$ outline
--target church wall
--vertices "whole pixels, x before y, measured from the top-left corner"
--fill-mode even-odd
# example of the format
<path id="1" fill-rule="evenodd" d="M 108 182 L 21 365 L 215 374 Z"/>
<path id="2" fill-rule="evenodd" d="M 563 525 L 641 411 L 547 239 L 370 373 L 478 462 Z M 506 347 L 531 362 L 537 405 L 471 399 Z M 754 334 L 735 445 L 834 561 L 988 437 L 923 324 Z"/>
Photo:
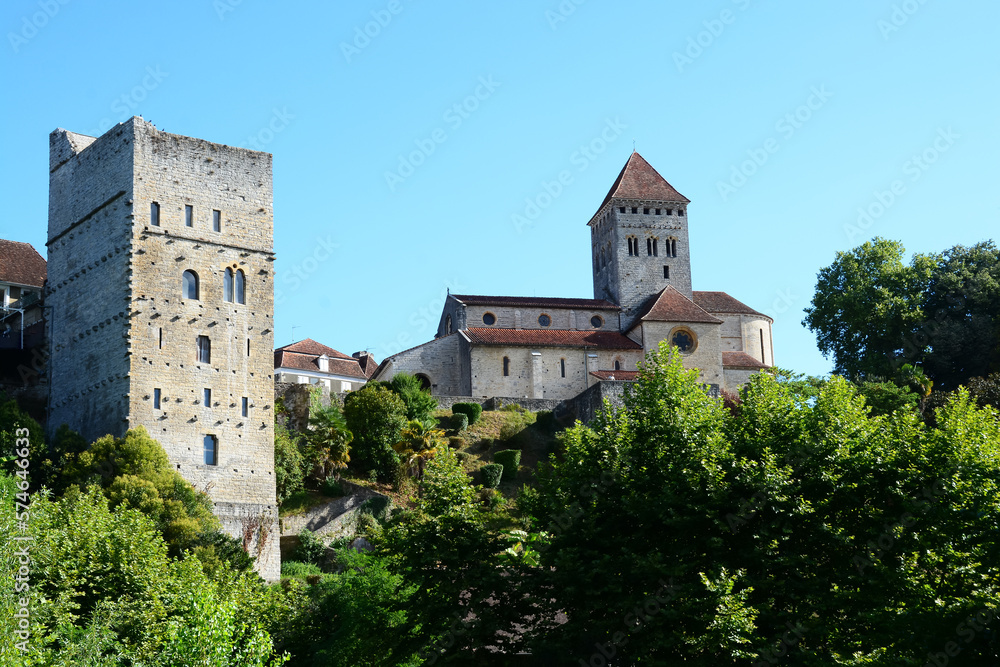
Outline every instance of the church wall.
<path id="1" fill-rule="evenodd" d="M 742 387 L 749 382 L 750 377 L 759 371 L 750 369 L 726 368 L 724 374 L 725 381 L 723 386 L 728 391 L 734 393 L 739 392 Z"/>
<path id="2" fill-rule="evenodd" d="M 715 317 L 722 320 L 722 324 L 720 329 L 721 347 L 722 351 L 744 351 L 744 339 L 743 324 L 744 316 L 740 314 L 724 314 L 712 313 Z"/>
<path id="3" fill-rule="evenodd" d="M 465 396 L 472 395 L 468 377 L 468 362 L 462 358 L 468 359 L 467 344 L 459 333 L 438 338 L 419 346 L 394 355 L 388 359 L 386 366 L 371 379 L 388 382 L 396 373 L 423 374 L 430 378 L 432 395 Z"/>
<path id="4" fill-rule="evenodd" d="M 720 334 L 720 325 L 708 323 L 685 323 L 643 322 L 644 345 L 648 352 L 657 349 L 660 341 L 669 340 L 676 327 L 685 327 L 694 332 L 697 338 L 697 345 L 693 353 L 681 355 L 685 369 L 697 368 L 700 372 L 699 378 L 702 382 L 724 386 L 722 362 L 722 346 Z"/>
<path id="5" fill-rule="evenodd" d="M 593 330 L 618 331 L 618 310 L 581 310 L 557 308 L 519 307 L 506 307 L 470 306 L 466 308 L 468 327 L 487 327 L 482 318 L 488 311 L 498 319 L 493 328 L 544 329 L 554 330 L 559 329 L 588 331 Z M 551 325 L 547 327 L 541 326 L 538 320 L 543 313 L 551 318 Z M 604 321 L 600 329 L 594 329 L 590 319 L 595 316 L 599 317 Z"/>
<path id="6" fill-rule="evenodd" d="M 748 315 L 743 315 L 741 324 L 742 328 L 744 351 L 765 365 L 774 366 L 771 332 L 771 324 L 769 320 L 758 316 Z M 763 353 L 762 350 L 762 337 L 763 339 Z"/>

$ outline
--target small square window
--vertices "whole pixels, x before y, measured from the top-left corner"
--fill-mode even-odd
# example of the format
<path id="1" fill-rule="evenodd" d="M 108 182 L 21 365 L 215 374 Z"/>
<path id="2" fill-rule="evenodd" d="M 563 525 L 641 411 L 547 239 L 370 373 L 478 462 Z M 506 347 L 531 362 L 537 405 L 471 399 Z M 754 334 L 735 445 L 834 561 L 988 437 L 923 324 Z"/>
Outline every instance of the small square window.
<path id="1" fill-rule="evenodd" d="M 213 210 L 212 218 L 213 220 L 213 232 L 221 232 L 221 210 Z"/>
<path id="2" fill-rule="evenodd" d="M 638 207 L 631 207 L 631 213 L 633 214 L 637 214 L 638 212 Z"/>
<path id="3" fill-rule="evenodd" d="M 161 388 L 155 388 L 153 394 L 153 405 L 154 409 L 160 409 L 161 405 Z"/>
<path id="4" fill-rule="evenodd" d="M 644 208 L 643 210 L 643 214 L 645 215 L 649 215 L 650 213 L 650 209 L 648 208 Z"/>
<path id="5" fill-rule="evenodd" d="M 662 209 L 659 208 L 655 209 L 655 215 L 659 216 L 660 214 L 661 216 L 661 210 Z"/>
<path id="6" fill-rule="evenodd" d="M 150 216 L 150 224 L 153 226 L 160 226 L 160 205 L 155 201 L 151 203 Z"/>
<path id="7" fill-rule="evenodd" d="M 666 209 L 666 215 L 668 216 L 672 216 L 673 214 L 673 209 L 668 209 L 670 208 Z"/>
<path id="8" fill-rule="evenodd" d="M 204 464 L 214 466 L 218 464 L 218 443 L 217 438 L 213 435 L 206 435 L 203 440 L 204 460 Z"/>
<path id="9" fill-rule="evenodd" d="M 203 395 L 203 403 L 205 407 L 211 407 L 211 388 L 204 388 Z"/>
<path id="10" fill-rule="evenodd" d="M 619 207 L 619 212 L 623 214 L 626 213 L 626 207 Z"/>
<path id="11" fill-rule="evenodd" d="M 249 406 L 248 397 L 243 397 L 242 400 L 241 414 L 244 418 L 248 417 L 249 413 Z"/>
<path id="12" fill-rule="evenodd" d="M 684 216 L 685 214 L 685 213 L 684 209 L 678 209 L 677 215 L 680 216 Z"/>
<path id="13" fill-rule="evenodd" d="M 185 205 L 185 225 L 188 227 L 193 227 L 194 223 L 193 206 L 191 205 Z"/>

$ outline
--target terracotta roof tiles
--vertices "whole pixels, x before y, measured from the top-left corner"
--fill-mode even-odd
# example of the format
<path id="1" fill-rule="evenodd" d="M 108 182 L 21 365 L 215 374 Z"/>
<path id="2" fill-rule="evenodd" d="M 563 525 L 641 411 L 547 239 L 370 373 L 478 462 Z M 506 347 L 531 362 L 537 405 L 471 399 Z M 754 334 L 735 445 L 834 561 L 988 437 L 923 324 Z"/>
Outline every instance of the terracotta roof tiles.
<path id="1" fill-rule="evenodd" d="M 539 307 L 544 308 L 572 308 L 588 310 L 620 310 L 620 307 L 606 300 L 569 298 L 525 297 L 499 296 L 465 295 L 452 294 L 451 297 L 466 305 Z"/>
<path id="2" fill-rule="evenodd" d="M 667 286 L 657 295 L 649 299 L 639 311 L 636 321 L 650 321 L 721 324 L 721 320 L 714 317 L 678 291 L 672 286 Z"/>
<path id="3" fill-rule="evenodd" d="M 620 173 L 598 210 L 602 210 L 607 203 L 613 199 L 654 201 L 690 203 L 690 200 L 683 196 L 672 186 L 637 152 L 633 152 Z"/>
<path id="4" fill-rule="evenodd" d="M 324 354 L 332 358 L 351 359 L 353 358 L 334 349 L 307 338 L 303 340 L 277 349 L 280 350 L 314 355 L 318 357 Z"/>
<path id="5" fill-rule="evenodd" d="M 19 242 L 0 239 L 0 282 L 36 287 L 42 287 L 45 282 L 47 270 L 46 260 L 28 243 Z"/>
<path id="6" fill-rule="evenodd" d="M 694 303 L 710 313 L 742 314 L 758 315 L 768 317 L 757 311 L 724 292 L 700 291 L 695 291 L 693 294 Z"/>
<path id="7" fill-rule="evenodd" d="M 727 368 L 764 369 L 769 367 L 744 352 L 730 352 L 722 352 L 723 366 Z"/>

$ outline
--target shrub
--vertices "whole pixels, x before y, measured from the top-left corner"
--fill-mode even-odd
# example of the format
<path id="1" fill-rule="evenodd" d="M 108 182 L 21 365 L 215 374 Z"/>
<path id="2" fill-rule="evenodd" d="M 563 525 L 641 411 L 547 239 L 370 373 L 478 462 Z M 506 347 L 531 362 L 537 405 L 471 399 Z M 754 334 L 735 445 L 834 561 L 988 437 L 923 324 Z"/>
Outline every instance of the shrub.
<path id="1" fill-rule="evenodd" d="M 521 451 L 513 449 L 498 451 L 494 453 L 494 461 L 503 466 L 504 477 L 505 481 L 516 477 L 521 457 Z"/>
<path id="2" fill-rule="evenodd" d="M 391 507 L 391 499 L 384 496 L 375 496 L 363 502 L 359 509 L 360 512 L 371 516 L 378 521 L 383 523 L 388 520 Z"/>
<path id="3" fill-rule="evenodd" d="M 497 463 L 486 464 L 482 469 L 483 485 L 489 489 L 495 489 L 499 486 L 504 470 L 504 465 Z"/>
<path id="4" fill-rule="evenodd" d="M 293 554 L 293 559 L 300 562 L 312 564 L 318 567 L 322 567 L 326 560 L 327 554 L 327 548 L 324 542 L 311 531 L 307 529 L 303 529 L 299 534 L 299 544 L 296 548 Z"/>
<path id="5" fill-rule="evenodd" d="M 524 432 L 535 420 L 536 414 L 526 411 L 515 405 L 515 410 L 506 411 L 499 435 L 501 440 L 506 441 L 510 446 L 523 446 Z"/>
<path id="6" fill-rule="evenodd" d="M 368 384 L 358 391 L 350 393 L 345 400 L 343 411 L 349 429 L 354 435 L 352 454 L 354 462 L 362 469 L 373 471 L 380 481 L 391 481 L 395 478 L 398 465 L 398 458 L 392 446 L 400 441 L 402 432 L 406 424 L 406 406 L 400 397 L 383 386 Z"/>
<path id="7" fill-rule="evenodd" d="M 859 393 L 863 395 L 867 403 L 871 408 L 872 416 L 883 415 L 888 415 L 900 410 L 913 412 L 917 412 L 920 397 L 907 387 L 901 387 L 891 382 L 878 382 L 868 381 L 860 384 Z"/>
<path id="8" fill-rule="evenodd" d="M 480 501 L 490 510 L 494 510 L 505 502 L 503 496 L 496 488 L 484 488 L 480 490 L 479 497 Z"/>
<path id="9" fill-rule="evenodd" d="M 1000 409 L 1000 373 L 993 373 L 986 377 L 976 377 L 970 378 L 966 384 L 969 391 L 972 397 L 980 407 L 984 407 L 988 405 Z"/>
<path id="10" fill-rule="evenodd" d="M 281 563 L 281 576 L 304 577 L 308 575 L 318 575 L 322 573 L 319 567 L 312 563 L 290 560 Z"/>
<path id="11" fill-rule="evenodd" d="M 457 403 L 452 406 L 452 412 L 455 414 L 466 414 L 468 417 L 468 421 L 469 425 L 475 425 L 479 420 L 483 410 L 482 405 L 475 403 Z"/>
<path id="12" fill-rule="evenodd" d="M 437 409 L 437 401 L 429 392 L 422 389 L 421 382 L 414 376 L 403 372 L 395 375 L 388 384 L 390 389 L 401 398 L 406 407 L 406 419 L 411 420 L 425 421 L 432 417 L 432 413 Z"/>
<path id="13" fill-rule="evenodd" d="M 274 435 L 274 453 L 275 475 L 278 505 L 282 503 L 303 488 L 305 472 L 303 455 L 286 427 L 276 420 Z"/>
<path id="14" fill-rule="evenodd" d="M 456 452 L 456 457 L 459 462 L 464 463 L 470 460 L 471 456 L 465 452 Z"/>
<path id="15" fill-rule="evenodd" d="M 320 487 L 320 492 L 324 495 L 330 497 L 340 497 L 345 495 L 343 488 L 339 480 L 337 480 L 331 477 L 325 480 Z"/>
<path id="16" fill-rule="evenodd" d="M 549 432 L 553 432 L 557 430 L 558 424 L 552 411 L 540 411 L 536 413 L 536 424 L 541 428 Z"/>
<path id="17" fill-rule="evenodd" d="M 457 436 L 449 437 L 449 447 L 453 449 L 460 449 L 466 446 L 466 442 L 464 438 Z"/>
<path id="18" fill-rule="evenodd" d="M 468 427 L 470 422 L 468 415 L 463 413 L 458 413 L 453 415 L 452 420 L 452 428 L 457 432 L 465 431 Z"/>

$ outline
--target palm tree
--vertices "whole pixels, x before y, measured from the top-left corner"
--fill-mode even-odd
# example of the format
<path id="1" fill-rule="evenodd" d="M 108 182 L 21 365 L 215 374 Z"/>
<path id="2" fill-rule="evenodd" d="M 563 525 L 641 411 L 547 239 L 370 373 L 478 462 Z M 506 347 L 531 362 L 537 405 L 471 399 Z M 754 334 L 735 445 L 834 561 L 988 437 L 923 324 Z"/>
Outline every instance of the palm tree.
<path id="1" fill-rule="evenodd" d="M 333 472 L 347 467 L 349 460 L 350 444 L 353 439 L 353 435 L 347 426 L 346 421 L 337 405 L 332 405 L 319 409 L 309 420 L 309 430 L 306 436 L 308 460 L 314 465 L 323 480 Z"/>
<path id="2" fill-rule="evenodd" d="M 433 457 L 437 450 L 444 442 L 444 432 L 428 425 L 418 420 L 410 420 L 401 434 L 401 440 L 392 447 L 399 454 L 408 467 L 410 475 L 418 478 L 422 477 L 426 461 Z"/>

